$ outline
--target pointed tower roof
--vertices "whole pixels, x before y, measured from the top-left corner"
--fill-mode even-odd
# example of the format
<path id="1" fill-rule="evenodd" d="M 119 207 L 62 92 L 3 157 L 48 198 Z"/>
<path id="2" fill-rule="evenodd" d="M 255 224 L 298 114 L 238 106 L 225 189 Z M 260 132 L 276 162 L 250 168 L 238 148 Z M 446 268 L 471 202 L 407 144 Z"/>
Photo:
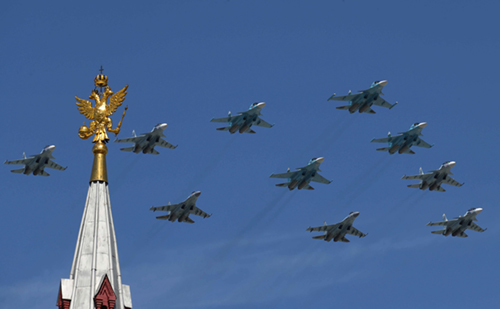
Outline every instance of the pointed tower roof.
<path id="1" fill-rule="evenodd" d="M 75 250 L 73 262 L 69 279 L 61 279 L 57 306 L 61 309 L 132 309 L 131 295 L 129 286 L 122 284 L 116 237 L 114 227 L 107 179 L 106 162 L 107 147 L 104 140 L 98 140 L 93 147 L 94 160 L 88 192 Z M 105 131 L 99 133 L 104 137 Z M 94 127 L 91 122 L 90 128 Z"/>

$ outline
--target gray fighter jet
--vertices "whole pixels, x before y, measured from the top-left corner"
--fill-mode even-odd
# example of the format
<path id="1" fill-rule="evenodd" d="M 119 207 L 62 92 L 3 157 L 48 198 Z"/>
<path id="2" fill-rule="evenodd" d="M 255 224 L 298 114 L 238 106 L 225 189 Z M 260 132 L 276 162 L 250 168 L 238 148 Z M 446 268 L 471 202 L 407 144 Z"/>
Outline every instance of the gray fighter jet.
<path id="1" fill-rule="evenodd" d="M 270 175 L 270 178 L 288 178 L 288 182 L 279 184 L 276 184 L 276 186 L 281 187 L 288 187 L 290 191 L 296 188 L 300 189 L 314 190 L 314 188 L 309 185 L 310 180 L 311 181 L 327 184 L 332 183 L 316 172 L 320 171 L 319 166 L 324 160 L 323 156 L 318 158 L 314 158 L 310 160 L 307 166 L 299 168 L 295 171 L 291 172 L 289 168 L 286 173 L 276 174 Z"/>
<path id="2" fill-rule="evenodd" d="M 359 216 L 359 212 L 351 212 L 345 219 L 338 223 L 330 225 L 327 225 L 326 220 L 323 226 L 315 227 L 314 228 L 310 227 L 305 230 L 308 231 L 325 231 L 324 235 L 317 236 L 311 237 L 314 239 L 323 239 L 328 242 L 332 240 L 332 238 L 334 242 L 342 241 L 343 242 L 351 242 L 345 238 L 345 234 L 350 234 L 355 236 L 364 237 L 368 235 L 361 232 L 352 226 L 355 219 Z"/>
<path id="3" fill-rule="evenodd" d="M 35 155 L 31 155 L 28 159 L 23 152 L 23 159 L 10 161 L 5 161 L 4 164 L 25 165 L 25 167 L 20 169 L 12 170 L 10 172 L 17 173 L 22 173 L 26 175 L 33 173 L 33 175 L 49 176 L 50 174 L 43 170 L 45 167 L 63 171 L 68 167 L 63 167 L 49 159 L 55 159 L 52 155 L 53 150 L 54 152 L 55 146 L 53 145 L 49 145 L 42 150 L 40 154 Z"/>
<path id="4" fill-rule="evenodd" d="M 430 148 L 433 146 L 422 140 L 419 136 L 423 136 L 421 133 L 422 129 L 428 124 L 425 121 L 420 123 L 414 123 L 407 132 L 402 132 L 395 136 L 391 136 L 390 131 L 387 138 L 373 139 L 372 138 L 371 142 L 387 143 L 390 145 L 387 147 L 375 149 L 378 151 L 388 151 L 392 156 L 396 151 L 400 154 L 405 153 L 412 154 L 416 153 L 409 148 L 412 146 L 417 146 L 426 148 Z"/>
<path id="5" fill-rule="evenodd" d="M 347 95 L 343 96 L 336 97 L 334 93 L 328 100 L 349 101 L 349 105 L 344 106 L 336 107 L 337 109 L 348 110 L 351 114 L 357 111 L 360 113 L 366 112 L 364 113 L 376 114 L 371 108 L 373 104 L 391 109 L 398 103 L 390 104 L 379 96 L 383 95 L 382 88 L 387 84 L 386 80 L 373 82 L 369 89 L 358 91 L 361 93 L 355 94 L 351 94 L 351 90 Z"/>
<path id="6" fill-rule="evenodd" d="M 171 144 L 162 138 L 166 136 L 163 133 L 168 124 L 164 123 L 160 123 L 153 128 L 151 132 L 147 133 L 143 133 L 143 136 L 136 136 L 135 131 L 133 131 L 133 137 L 129 138 L 121 139 L 117 139 L 113 142 L 124 143 L 135 143 L 135 145 L 131 147 L 126 148 L 122 148 L 119 150 L 126 151 L 131 151 L 135 153 L 143 152 L 145 154 L 154 154 L 156 155 L 160 153 L 154 149 L 155 146 L 159 146 L 171 149 L 178 147 Z"/>
<path id="7" fill-rule="evenodd" d="M 165 206 L 155 207 L 151 207 L 150 210 L 154 211 L 158 210 L 163 211 L 169 211 L 169 215 L 159 216 L 155 218 L 163 220 L 168 220 L 172 222 L 176 221 L 181 222 L 194 223 L 194 221 L 188 217 L 192 214 L 205 218 L 212 216 L 199 209 L 195 204 L 201 193 L 200 191 L 194 191 L 185 201 L 180 203 L 171 205 L 170 203 Z"/>
<path id="8" fill-rule="evenodd" d="M 481 228 L 476 224 L 472 221 L 477 221 L 476 216 L 484 209 L 480 208 L 471 208 L 466 212 L 464 216 L 460 216 L 452 220 L 448 220 L 443 213 L 443 221 L 434 223 L 430 221 L 426 226 L 441 226 L 445 227 L 441 230 L 433 231 L 430 233 L 436 234 L 440 234 L 446 236 L 450 235 L 454 236 L 463 237 L 467 237 L 469 236 L 463 232 L 467 229 L 470 229 L 479 232 L 484 232 L 486 229 Z"/>
<path id="9" fill-rule="evenodd" d="M 445 189 L 441 188 L 441 184 L 447 184 L 459 187 L 464 185 L 459 183 L 448 175 L 453 175 L 451 172 L 451 168 L 457 163 L 453 161 L 448 161 L 444 162 L 438 170 L 434 170 L 424 174 L 422 168 L 420 168 L 420 174 L 416 175 L 408 176 L 404 175 L 401 179 L 411 179 L 420 180 L 420 183 L 416 184 L 408 185 L 408 187 L 413 188 L 419 188 L 422 190 L 426 190 L 428 187 L 430 191 L 436 190 L 441 192 L 445 192 Z"/>
<path id="10" fill-rule="evenodd" d="M 217 128 L 217 130 L 228 131 L 232 134 L 238 131 L 241 133 L 257 133 L 251 129 L 252 124 L 253 125 L 269 128 L 273 126 L 262 119 L 258 116 L 262 116 L 261 110 L 267 103 L 263 102 L 251 104 L 248 110 L 244 112 L 238 114 L 234 116 L 231 115 L 231 112 L 228 113 L 228 117 L 220 118 L 212 118 L 209 122 L 229 122 L 229 126 L 225 127 Z"/>

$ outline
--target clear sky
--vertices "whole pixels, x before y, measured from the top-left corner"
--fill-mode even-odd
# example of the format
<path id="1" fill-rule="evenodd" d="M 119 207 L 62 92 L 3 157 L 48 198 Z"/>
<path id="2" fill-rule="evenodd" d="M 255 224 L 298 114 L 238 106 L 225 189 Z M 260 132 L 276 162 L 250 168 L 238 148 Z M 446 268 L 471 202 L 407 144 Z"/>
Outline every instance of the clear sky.
<path id="1" fill-rule="evenodd" d="M 47 169 L 51 177 L 27 176 L 8 172 L 17 166 L 2 166 L 0 173 L 0 247 L 0 308 L 55 308 L 60 278 L 68 278 L 84 206 L 92 162 L 91 141 L 78 139 L 77 132 L 85 119 L 76 108 L 74 96 L 87 98 L 102 64 L 113 91 L 129 85 L 125 106 L 129 106 L 119 138 L 150 131 L 156 123 L 167 122 L 166 139 L 179 148 L 173 150 L 161 148 L 158 156 L 119 152 L 126 145 L 109 143 L 108 163 L 109 185 L 124 284 L 130 284 L 134 308 L 312 308 L 316 307 L 381 308 L 498 308 L 500 212 L 498 203 L 499 167 L 498 101 L 499 1 L 286 1 L 82 1 L 8 1 L 0 9 L 1 156 L 9 161 L 40 152 L 45 145 L 54 144 L 56 162 L 69 168 L 64 172 Z M 334 93 L 340 95 L 368 88 L 374 80 L 388 79 L 384 99 L 398 105 L 390 110 L 375 106 L 376 114 L 351 114 L 334 108 L 343 103 L 326 100 Z M 208 120 L 246 110 L 252 102 L 266 101 L 263 119 L 276 125 L 270 129 L 256 127 L 257 134 L 231 134 L 214 130 L 221 125 Z M 320 173 L 333 182 L 328 185 L 313 183 L 314 191 L 289 191 L 268 175 L 304 166 L 312 157 L 325 157 Z M 392 155 L 374 150 L 385 145 L 370 143 L 370 139 L 408 130 L 411 124 L 423 121 L 429 123 L 422 133 L 432 149 L 414 147 L 415 155 Z M 488 230 L 482 234 L 470 230 L 468 239 L 433 235 L 425 223 L 463 215 L 470 207 L 483 207 L 477 223 Z M 195 224 L 159 221 L 149 207 L 181 202 L 194 190 L 202 191 L 197 206 L 214 216 L 206 219 L 194 216 Z M 448 160 L 456 161 L 453 178 L 466 184 L 460 188 L 444 185 L 445 193 L 406 188 L 413 182 L 400 177 L 435 169 Z M 350 211 L 360 211 L 354 226 L 369 236 L 362 238 L 349 236 L 350 244 L 313 240 L 306 227 L 341 221 Z M 116 124 L 123 111 L 121 107 L 113 118 Z"/>

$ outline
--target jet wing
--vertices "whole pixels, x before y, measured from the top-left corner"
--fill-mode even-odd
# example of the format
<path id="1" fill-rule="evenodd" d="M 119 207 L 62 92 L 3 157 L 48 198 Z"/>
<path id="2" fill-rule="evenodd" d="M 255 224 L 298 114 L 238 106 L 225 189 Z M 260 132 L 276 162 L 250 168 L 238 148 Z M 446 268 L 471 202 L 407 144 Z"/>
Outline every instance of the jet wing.
<path id="1" fill-rule="evenodd" d="M 212 122 L 223 122 L 223 123 L 227 122 L 231 122 L 235 120 L 239 115 L 235 116 L 231 116 L 220 118 L 213 118 L 209 121 Z"/>
<path id="2" fill-rule="evenodd" d="M 402 135 L 398 135 L 396 136 L 392 136 L 384 138 L 374 139 L 371 140 L 371 142 L 386 143 L 388 143 L 393 141 L 398 137 Z"/>
<path id="3" fill-rule="evenodd" d="M 156 145 L 167 148 L 172 149 L 174 149 L 178 146 L 175 146 L 168 142 L 163 139 L 159 138 L 161 139 L 156 143 Z"/>
<path id="4" fill-rule="evenodd" d="M 346 230 L 346 233 L 349 234 L 360 237 L 364 237 L 367 235 L 363 233 L 358 230 L 352 226 Z"/>
<path id="5" fill-rule="evenodd" d="M 270 175 L 270 178 L 291 178 L 297 173 L 301 171 L 295 171 L 293 172 L 289 172 L 278 174 L 274 174 Z"/>
<path id="6" fill-rule="evenodd" d="M 447 226 L 451 225 L 457 221 L 458 220 L 447 220 L 449 221 L 434 222 L 430 222 L 426 225 L 429 226 Z"/>
<path id="7" fill-rule="evenodd" d="M 420 138 L 418 138 L 419 142 L 418 140 L 414 145 L 420 147 L 426 148 L 430 148 L 433 146 L 429 144 L 422 139 Z"/>
<path id="8" fill-rule="evenodd" d="M 205 218 L 207 218 L 211 216 L 211 214 L 208 214 L 197 207 L 195 205 L 194 208 L 189 212 L 191 213 L 198 216 Z"/>
<path id="9" fill-rule="evenodd" d="M 388 108 L 390 109 L 396 105 L 397 104 L 391 104 L 379 96 L 378 96 L 376 100 L 373 101 L 373 104 L 383 107 Z"/>
<path id="10" fill-rule="evenodd" d="M 463 185 L 463 184 L 458 183 L 458 182 L 448 175 L 447 175 L 445 179 L 441 182 L 443 183 L 459 187 Z"/>
<path id="11" fill-rule="evenodd" d="M 60 165 L 51 160 L 49 160 L 47 164 L 44 166 L 46 167 L 54 169 L 63 171 L 66 170 L 67 167 L 63 167 Z"/>
<path id="12" fill-rule="evenodd" d="M 157 210 L 162 211 L 172 211 L 180 204 L 173 204 L 169 205 L 156 207 L 151 207 L 150 210 L 157 211 Z"/>
<path id="13" fill-rule="evenodd" d="M 134 137 L 121 139 L 117 139 L 113 142 L 124 143 L 135 143 L 143 139 L 143 136 L 137 136 L 139 137 Z"/>
<path id="14" fill-rule="evenodd" d="M 425 174 L 412 175 L 408 176 L 404 175 L 402 178 L 403 179 L 418 180 L 422 180 L 428 177 L 434 175 L 431 173 L 427 173 Z"/>
<path id="15" fill-rule="evenodd" d="M 467 226 L 467 228 L 478 232 L 483 232 L 486 230 L 480 227 L 476 224 L 473 222 L 471 222 L 470 225 Z"/>
<path id="16" fill-rule="evenodd" d="M 270 124 L 264 120 L 259 117 L 259 120 L 254 124 L 257 126 L 265 127 L 267 128 L 271 128 L 273 125 Z"/>
<path id="17" fill-rule="evenodd" d="M 325 184 L 329 184 L 332 182 L 328 180 L 319 174 L 317 172 L 314 177 L 311 178 L 311 182 L 312 181 Z"/>
<path id="18" fill-rule="evenodd" d="M 331 229 L 336 229 L 340 224 L 341 223 L 337 223 L 335 224 L 330 225 L 326 225 L 315 227 L 310 227 L 305 231 L 325 231 Z"/>
<path id="19" fill-rule="evenodd" d="M 25 165 L 30 163 L 33 159 L 34 158 L 28 158 L 26 159 L 22 159 L 10 161 L 5 160 L 4 164 L 19 165 Z"/>
<path id="20" fill-rule="evenodd" d="M 351 101 L 355 99 L 356 97 L 360 95 L 361 94 L 350 94 L 348 95 L 342 96 L 338 96 L 338 97 L 334 95 L 329 98 L 328 100 L 346 101 Z"/>

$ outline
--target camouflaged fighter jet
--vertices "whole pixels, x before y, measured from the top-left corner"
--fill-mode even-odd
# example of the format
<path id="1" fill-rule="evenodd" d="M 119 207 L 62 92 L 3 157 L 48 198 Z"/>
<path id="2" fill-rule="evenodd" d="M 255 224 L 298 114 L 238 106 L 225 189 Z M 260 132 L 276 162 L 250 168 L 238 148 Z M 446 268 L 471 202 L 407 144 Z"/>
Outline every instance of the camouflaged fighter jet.
<path id="1" fill-rule="evenodd" d="M 51 175 L 44 170 L 45 167 L 63 171 L 68 167 L 63 167 L 49 159 L 55 159 L 52 155 L 53 150 L 54 152 L 55 146 L 53 145 L 49 145 L 42 150 L 40 154 L 35 155 L 31 155 L 28 159 L 23 152 L 23 159 L 10 161 L 5 161 L 4 164 L 25 165 L 25 167 L 20 169 L 12 170 L 10 172 L 17 173 L 22 173 L 26 175 L 33 173 L 33 175 L 47 176 Z"/>
<path id="2" fill-rule="evenodd" d="M 400 154 L 405 153 L 412 154 L 416 153 L 409 148 L 412 146 L 417 146 L 426 148 L 430 148 L 433 146 L 422 140 L 419 136 L 423 136 L 421 133 L 422 129 L 428 124 L 425 122 L 417 123 L 419 122 L 413 124 L 407 132 L 401 132 L 397 134 L 400 134 L 392 137 L 390 131 L 387 138 L 373 139 L 372 138 L 371 142 L 375 142 L 384 143 L 388 142 L 389 146 L 387 147 L 375 149 L 378 151 L 388 151 L 391 155 L 397 152 Z"/>
<path id="3" fill-rule="evenodd" d="M 323 226 L 315 227 L 314 228 L 310 227 L 305 230 L 308 231 L 325 231 L 324 235 L 317 236 L 311 237 L 314 239 L 323 239 L 328 242 L 332 240 L 332 238 L 334 242 L 342 241 L 343 242 L 351 242 L 345 238 L 345 234 L 350 234 L 355 236 L 364 237 L 368 235 L 361 232 L 352 226 L 354 220 L 359 216 L 359 212 L 351 212 L 345 219 L 338 223 L 330 225 L 327 225 L 326 220 Z"/>
<path id="4" fill-rule="evenodd" d="M 416 175 L 408 176 L 404 175 L 401 179 L 413 179 L 420 180 L 419 184 L 408 185 L 408 187 L 413 188 L 419 188 L 422 190 L 429 188 L 430 191 L 436 190 L 441 192 L 445 192 L 445 189 L 441 188 L 441 184 L 447 184 L 459 187 L 464 185 L 459 183 L 448 175 L 453 175 L 451 172 L 451 168 L 457 163 L 453 161 L 448 161 L 444 162 L 438 170 L 434 170 L 424 174 L 422 168 L 420 168 L 420 174 Z"/>
<path id="5" fill-rule="evenodd" d="M 167 126 L 167 123 L 160 123 L 153 128 L 151 132 L 147 133 L 143 133 L 143 136 L 136 136 L 135 131 L 132 132 L 133 136 L 134 137 L 122 139 L 117 139 L 113 142 L 124 143 L 135 143 L 135 145 L 131 147 L 126 148 L 122 148 L 119 150 L 126 151 L 130 151 L 136 153 L 142 152 L 145 154 L 154 154 L 156 155 L 160 153 L 154 149 L 155 146 L 159 146 L 171 149 L 178 147 L 171 144 L 162 138 L 166 136 L 163 133 Z"/>
<path id="6" fill-rule="evenodd" d="M 220 118 L 212 118 L 209 122 L 229 122 L 229 127 L 224 127 L 218 128 L 215 130 L 228 131 L 232 134 L 238 131 L 241 133 L 257 133 L 251 129 L 252 124 L 253 125 L 269 128 L 273 126 L 262 119 L 258 116 L 262 116 L 261 110 L 267 103 L 263 102 L 251 104 L 248 110 L 244 112 L 238 114 L 234 116 L 231 115 L 231 112 L 228 113 L 228 117 Z"/>
<path id="7" fill-rule="evenodd" d="M 349 101 L 349 105 L 344 106 L 336 107 L 337 109 L 348 110 L 351 114 L 357 111 L 360 113 L 366 112 L 364 113 L 376 114 L 371 108 L 373 104 L 391 109 L 398 103 L 390 104 L 379 96 L 383 95 L 382 88 L 387 84 L 386 80 L 373 82 L 369 89 L 358 91 L 361 93 L 355 94 L 351 94 L 351 90 L 347 95 L 343 96 L 336 97 L 334 93 L 328 100 Z"/>
<path id="8" fill-rule="evenodd" d="M 193 191 L 191 195 L 183 202 L 176 204 L 171 205 L 170 203 L 165 206 L 155 207 L 151 207 L 150 210 L 154 211 L 158 210 L 163 211 L 169 211 L 169 215 L 159 216 L 155 218 L 163 220 L 168 220 L 172 222 L 176 221 L 181 222 L 194 223 L 194 221 L 188 217 L 192 214 L 205 218 L 207 218 L 211 216 L 195 206 L 197 200 L 201 193 L 200 191 Z"/>
<path id="9" fill-rule="evenodd" d="M 470 229 L 479 232 L 484 232 L 486 229 L 481 228 L 476 224 L 472 221 L 477 221 L 476 216 L 484 209 L 480 208 L 471 208 L 466 212 L 464 216 L 460 216 L 452 220 L 447 220 L 445 214 L 443 214 L 443 221 L 434 223 L 430 222 L 426 226 L 445 226 L 442 230 L 433 231 L 430 233 L 437 234 L 441 234 L 445 236 L 451 235 L 461 237 L 467 237 L 469 236 L 463 232 L 467 229 Z"/>
<path id="10" fill-rule="evenodd" d="M 316 172 L 320 171 L 319 166 L 324 160 L 323 156 L 318 158 L 314 158 L 310 160 L 307 166 L 300 168 L 296 171 L 291 172 L 289 167 L 286 173 L 276 174 L 270 175 L 270 178 L 288 178 L 288 182 L 279 184 L 276 184 L 276 186 L 281 187 L 288 187 L 290 191 L 296 188 L 300 189 L 314 190 L 314 188 L 309 185 L 310 180 L 311 181 L 327 184 L 332 183 Z"/>

